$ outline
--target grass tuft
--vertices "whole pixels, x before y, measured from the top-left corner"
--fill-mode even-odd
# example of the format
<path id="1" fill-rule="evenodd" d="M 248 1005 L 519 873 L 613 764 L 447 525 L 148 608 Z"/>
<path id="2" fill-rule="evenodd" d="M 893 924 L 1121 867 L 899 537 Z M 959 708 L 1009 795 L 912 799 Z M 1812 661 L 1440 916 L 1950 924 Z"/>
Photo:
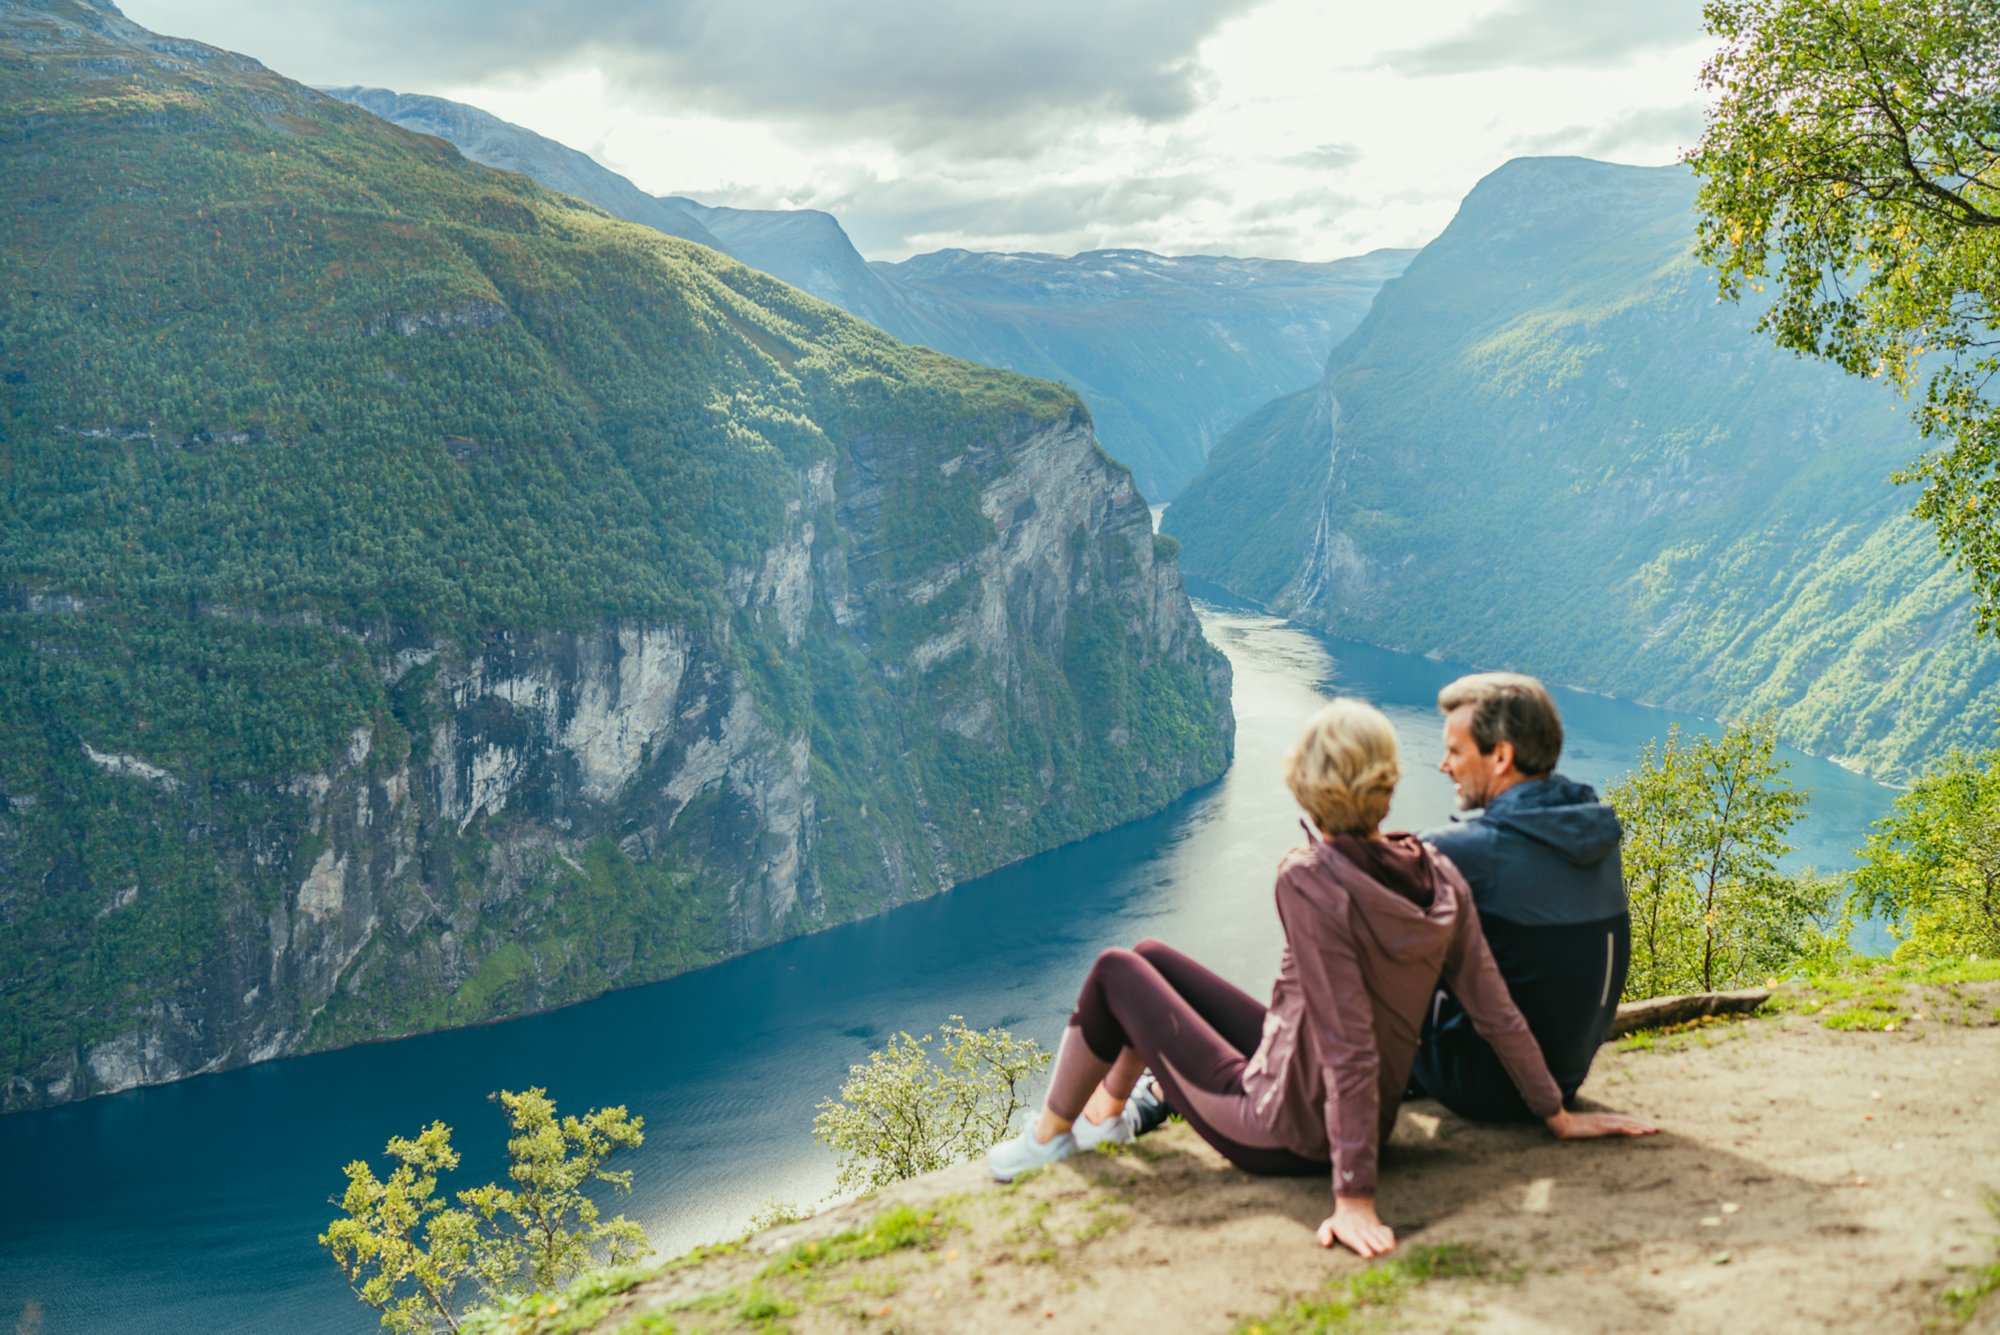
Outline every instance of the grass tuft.
<path id="1" fill-rule="evenodd" d="M 1328 1282 L 1318 1293 L 1301 1297 L 1279 1311 L 1248 1321 L 1238 1327 L 1238 1335 L 1302 1335 L 1306 1332 L 1332 1332 L 1354 1330 L 1388 1316 L 1420 1288 L 1434 1279 L 1510 1279 L 1511 1273 L 1499 1267 L 1490 1253 L 1466 1244 L 1450 1243 L 1413 1249 L 1392 1260 L 1375 1263 L 1360 1271 Z"/>
<path id="2" fill-rule="evenodd" d="M 1969 1268 L 1968 1283 L 1949 1287 L 1941 1297 L 1952 1319 L 1961 1324 L 1970 1321 L 1987 1298 L 2000 1291 L 2000 1254 L 1983 1266 Z M 1985 1204 L 1996 1220 L 2000 1222 L 2000 1194 L 1989 1189 L 1985 1194 Z M 1991 1239 L 2000 1249 L 2000 1235 Z"/>
<path id="3" fill-rule="evenodd" d="M 878 1216 L 868 1227 L 844 1232 L 825 1239 L 799 1243 L 761 1272 L 765 1278 L 802 1273 L 855 1261 L 860 1261 L 911 1248 L 932 1250 L 957 1223 L 948 1215 L 936 1210 L 920 1211 L 908 1206 L 899 1206 Z"/>
<path id="4" fill-rule="evenodd" d="M 1826 1028 L 1847 1032 L 1898 1032 L 1914 1020 L 1929 1018 L 1953 1024 L 1987 1027 L 2000 1017 L 1985 1013 L 1980 996 L 1967 994 L 1966 987 L 2000 981 L 2000 960 L 1974 958 L 1894 961 L 1860 956 L 1844 968 L 1813 974 L 1788 982 L 1769 1003 L 1772 1010 L 1817 1017 Z"/>

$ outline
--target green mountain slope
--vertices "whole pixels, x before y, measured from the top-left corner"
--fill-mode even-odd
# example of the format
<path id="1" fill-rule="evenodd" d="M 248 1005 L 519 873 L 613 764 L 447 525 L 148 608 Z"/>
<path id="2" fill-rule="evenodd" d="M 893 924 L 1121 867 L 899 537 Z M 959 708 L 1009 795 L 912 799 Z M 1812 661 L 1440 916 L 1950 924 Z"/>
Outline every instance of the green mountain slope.
<path id="1" fill-rule="evenodd" d="M 1893 395 L 1769 348 L 1744 309 L 1720 304 L 1690 255 L 1692 183 L 1684 172 L 1556 159 L 1511 162 L 1475 188 L 1446 232 L 1384 289 L 1366 322 L 1335 351 L 1321 386 L 1269 405 L 1225 439 L 1167 517 L 1187 569 L 1357 638 L 1530 672 L 1613 694 L 1727 716 L 1773 708 L 1789 740 L 1894 779 L 1953 745 L 1991 745 L 2000 703 L 2000 651 L 1971 634 L 1962 582 L 1943 566 L 1886 477 L 1920 448 Z"/>
<path id="2" fill-rule="evenodd" d="M 582 154 L 446 98 L 345 87 L 330 92 L 409 128 L 448 139 L 476 160 L 523 172 L 549 187 L 579 196 L 621 217 L 703 240 L 903 339 L 972 360 L 1066 383 L 1089 404 L 1100 439 L 1154 502 L 1168 501 L 1200 468 L 1210 445 L 1239 418 L 1272 396 L 1316 380 L 1332 347 L 1360 322 L 1381 283 L 1401 270 L 1412 252 L 1396 250 L 1319 263 L 1208 256 L 1167 257 L 1136 250 L 1095 251 L 1071 256 L 943 251 L 892 264 L 866 262 L 835 218 L 817 209 L 767 210 L 712 207 L 684 197 L 655 198 Z"/>
<path id="3" fill-rule="evenodd" d="M 448 140 L 472 161 L 502 170 L 524 174 L 553 190 L 579 198 L 619 217 L 732 254 L 720 240 L 676 204 L 646 194 L 625 178 L 606 170 L 585 154 L 468 105 L 436 97 L 402 94 L 387 89 L 351 86 L 319 90 L 411 130 Z"/>
<path id="4" fill-rule="evenodd" d="M 0 15 L 0 544 L 0 1107 L 29 1106 L 318 1047 L 529 1010 L 637 982 L 898 902 L 1151 810 L 1222 770 L 1231 736 L 1226 663 L 1204 641 L 1128 473 L 1104 458 L 1072 393 L 913 348 L 708 249 L 619 221 L 210 48 L 146 33 L 105 3 L 55 0 Z"/>

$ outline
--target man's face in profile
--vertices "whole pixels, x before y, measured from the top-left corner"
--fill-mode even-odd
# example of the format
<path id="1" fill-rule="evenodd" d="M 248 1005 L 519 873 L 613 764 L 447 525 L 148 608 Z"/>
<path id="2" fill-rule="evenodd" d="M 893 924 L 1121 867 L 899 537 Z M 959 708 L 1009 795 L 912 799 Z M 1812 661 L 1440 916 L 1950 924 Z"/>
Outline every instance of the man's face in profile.
<path id="1" fill-rule="evenodd" d="M 1443 730 L 1444 754 L 1438 768 L 1450 777 L 1454 785 L 1457 805 L 1461 810 L 1483 808 L 1494 793 L 1495 783 L 1505 752 L 1507 761 L 1511 761 L 1511 746 L 1504 742 L 1496 744 L 1492 754 L 1481 754 L 1473 737 L 1471 727 L 1474 705 L 1464 705 L 1446 715 Z"/>

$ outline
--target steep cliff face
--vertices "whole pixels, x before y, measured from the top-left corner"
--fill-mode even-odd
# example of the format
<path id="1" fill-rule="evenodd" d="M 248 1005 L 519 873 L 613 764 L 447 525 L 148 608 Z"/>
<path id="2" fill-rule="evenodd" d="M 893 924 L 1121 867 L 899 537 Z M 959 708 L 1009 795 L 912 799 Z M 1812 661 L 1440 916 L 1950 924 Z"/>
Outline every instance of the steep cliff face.
<path id="1" fill-rule="evenodd" d="M 522 1013 L 644 981 L 901 902 L 1153 810 L 1223 770 L 1232 734 L 1226 661 L 1201 639 L 1173 562 L 1126 470 L 1104 456 L 1074 395 L 913 349 L 708 251 L 607 219 L 209 49 L 154 37 L 101 6 L 57 1 L 0 16 L 3 111 L 34 131 L 0 138 L 8 173 L 41 202 L 0 222 L 0 250 L 34 271 L 36 286 L 0 294 L 0 473 L 0 868 L 0 1106 L 15 1110 L 371 1038 Z"/>
<path id="2" fill-rule="evenodd" d="M 640 621 L 492 636 L 473 644 L 362 639 L 393 704 L 381 726 L 356 728 L 329 767 L 271 786 L 271 815 L 236 847 L 215 847 L 219 872 L 245 891 L 222 908 L 214 951 L 166 997 L 133 1010 L 116 1033 L 27 1058 L 8 1078 L 7 1107 L 38 1106 L 355 1041 L 540 1009 L 641 982 L 917 897 L 1157 806 L 1221 772 L 1233 732 L 1227 663 L 1205 643 L 1128 473 L 1104 457 L 1080 417 L 997 436 L 935 465 L 940 480 L 971 475 L 992 539 L 958 559 L 885 576 L 884 468 L 902 464 L 864 447 L 843 470 L 824 463 L 801 474 L 782 541 L 728 575 L 729 613 L 704 624 Z M 877 727 L 778 712 L 767 679 L 741 655 L 750 627 L 788 662 L 838 656 L 855 670 L 831 689 L 879 691 Z M 225 807 L 147 760 L 85 749 L 85 760 L 153 823 L 195 836 L 231 820 Z M 17 790 L 0 800 L 0 851 L 39 799 Z M 130 908 L 147 886 L 111 892 L 97 920 Z M 1081 699 L 1064 667 L 1080 665 L 1107 696 Z M 0 865 L 12 888 L 61 868 Z M 1084 643 L 1111 625 L 1113 643 Z"/>

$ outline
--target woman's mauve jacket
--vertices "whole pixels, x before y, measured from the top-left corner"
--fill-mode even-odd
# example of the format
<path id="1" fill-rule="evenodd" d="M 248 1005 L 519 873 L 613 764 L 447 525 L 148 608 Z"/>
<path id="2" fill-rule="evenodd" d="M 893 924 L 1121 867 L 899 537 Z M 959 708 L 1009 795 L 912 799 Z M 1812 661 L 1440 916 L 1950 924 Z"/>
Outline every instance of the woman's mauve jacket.
<path id="1" fill-rule="evenodd" d="M 1442 978 L 1501 1060 L 1533 1113 L 1546 1118 L 1561 1108 L 1561 1097 L 1534 1039 L 1508 994 L 1479 926 L 1471 892 L 1451 861 L 1410 835 L 1396 833 L 1372 851 L 1350 835 L 1292 850 L 1280 864 L 1274 894 L 1286 941 L 1261 1042 L 1242 1077 L 1258 1120 L 1287 1148 L 1306 1158 L 1332 1161 L 1336 1196 L 1373 1196 L 1379 1146 L 1392 1129 L 1427 1012 Z M 1400 892 L 1377 877 L 1404 882 Z"/>

